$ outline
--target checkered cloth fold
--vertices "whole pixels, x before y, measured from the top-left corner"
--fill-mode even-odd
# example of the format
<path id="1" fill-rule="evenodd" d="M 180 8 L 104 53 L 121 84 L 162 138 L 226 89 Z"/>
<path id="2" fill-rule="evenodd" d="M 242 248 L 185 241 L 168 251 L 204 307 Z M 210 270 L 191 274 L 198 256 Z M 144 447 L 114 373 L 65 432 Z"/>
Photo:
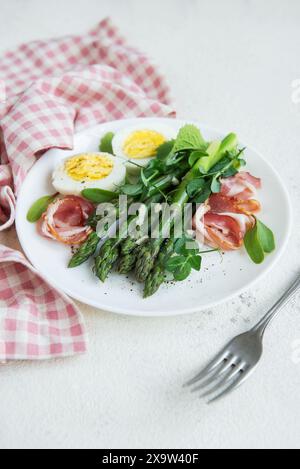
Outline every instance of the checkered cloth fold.
<path id="1" fill-rule="evenodd" d="M 102 122 L 127 117 L 158 116 L 172 116 L 168 89 L 163 78 L 144 54 L 129 46 L 109 20 L 105 19 L 94 29 L 84 36 L 71 36 L 45 41 L 36 41 L 22 45 L 15 50 L 4 54 L 0 61 L 0 232 L 14 224 L 16 198 L 25 176 L 38 157 L 49 148 L 56 147 L 71 149 L 75 132 Z M 0 360 L 15 359 L 43 359 L 80 353 L 86 351 L 86 335 L 82 316 L 75 304 L 66 296 L 49 285 L 21 253 L 0 245 Z"/>

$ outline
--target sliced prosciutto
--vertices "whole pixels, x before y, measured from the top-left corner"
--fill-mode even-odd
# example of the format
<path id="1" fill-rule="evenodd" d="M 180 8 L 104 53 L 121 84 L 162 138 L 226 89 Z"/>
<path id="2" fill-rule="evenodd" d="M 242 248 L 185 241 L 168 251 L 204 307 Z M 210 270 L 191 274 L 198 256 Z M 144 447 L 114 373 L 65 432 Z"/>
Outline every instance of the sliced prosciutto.
<path id="1" fill-rule="evenodd" d="M 8 214 L 6 209 L 0 206 L 0 224 L 2 224 L 6 223 L 6 222 L 8 218 Z"/>
<path id="2" fill-rule="evenodd" d="M 38 231 L 44 236 L 61 242 L 65 244 L 72 245 L 80 244 L 84 241 L 92 231 L 90 227 L 85 225 L 89 216 L 94 212 L 94 205 L 78 196 L 64 196 L 57 199 L 50 204 L 38 223 Z"/>
<path id="3" fill-rule="evenodd" d="M 198 221 L 196 228 L 199 234 L 201 234 L 205 243 L 212 247 L 221 249 L 226 251 L 229 250 L 236 250 L 242 247 L 244 238 L 247 230 L 254 226 L 255 220 L 253 216 L 242 214 L 235 214 L 229 213 L 217 214 L 208 210 L 200 222 Z"/>
<path id="4" fill-rule="evenodd" d="M 210 197 L 209 201 L 209 205 L 212 212 L 221 214 L 225 212 L 236 213 L 251 215 L 257 213 L 261 210 L 261 206 L 260 202 L 254 199 L 240 199 L 223 195 L 220 193 L 218 194 L 214 194 Z"/>
<path id="5" fill-rule="evenodd" d="M 242 172 L 233 177 L 222 180 L 221 192 L 217 194 L 213 194 L 206 203 L 201 205 L 196 212 L 194 219 L 194 227 L 197 233 L 197 237 L 210 246 L 224 250 L 236 250 L 242 247 L 246 232 L 255 225 L 255 214 L 260 211 L 261 207 L 260 202 L 253 198 L 256 194 L 257 189 L 261 188 L 261 181 L 250 174 Z"/>
<path id="6" fill-rule="evenodd" d="M 241 172 L 236 175 L 232 177 L 226 178 L 221 180 L 222 187 L 221 188 L 221 192 L 222 194 L 231 198 L 236 198 L 242 200 L 247 200 L 257 196 L 257 190 L 261 188 L 261 179 L 257 178 L 253 176 L 248 172 Z"/>

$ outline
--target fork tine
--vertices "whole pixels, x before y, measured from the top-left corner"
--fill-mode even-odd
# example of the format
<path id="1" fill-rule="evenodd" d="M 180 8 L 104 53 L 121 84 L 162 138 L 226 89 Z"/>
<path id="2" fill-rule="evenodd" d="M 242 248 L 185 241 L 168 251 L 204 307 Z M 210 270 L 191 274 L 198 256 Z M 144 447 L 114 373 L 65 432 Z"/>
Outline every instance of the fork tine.
<path id="1" fill-rule="evenodd" d="M 205 387 L 217 379 L 217 377 L 221 374 L 223 369 L 226 364 L 227 363 L 223 361 L 220 363 L 210 371 L 198 379 L 198 381 L 194 383 L 195 385 L 199 380 L 201 384 L 199 384 L 191 390 L 192 394 L 201 388 Z"/>
<path id="2" fill-rule="evenodd" d="M 193 389 L 192 392 L 196 392 L 198 390 L 206 387 L 213 383 L 224 376 L 224 373 L 227 377 L 226 371 L 236 364 L 233 356 L 225 362 L 221 363 L 221 365 L 217 367 L 215 371 L 209 375 L 206 379 L 201 379 L 202 382 Z"/>
<path id="3" fill-rule="evenodd" d="M 249 376 L 249 374 L 254 370 L 248 369 L 247 369 L 241 373 L 237 374 L 233 382 L 220 393 L 218 394 L 212 399 L 207 403 L 210 404 L 224 397 L 238 387 L 242 385 L 242 384 Z"/>
<path id="4" fill-rule="evenodd" d="M 229 356 L 229 352 L 225 349 L 217 355 L 214 360 L 213 360 L 200 372 L 193 378 L 183 385 L 186 387 L 194 384 L 198 381 L 204 378 L 209 373 L 215 369 L 219 364 Z"/>
<path id="5" fill-rule="evenodd" d="M 226 384 L 231 382 L 234 377 L 241 371 L 241 362 L 240 362 L 234 366 L 232 364 L 229 369 L 227 367 L 227 372 L 222 373 L 214 386 L 208 389 L 207 391 L 200 395 L 200 397 L 205 397 L 215 393 L 216 392 L 226 385 Z"/>

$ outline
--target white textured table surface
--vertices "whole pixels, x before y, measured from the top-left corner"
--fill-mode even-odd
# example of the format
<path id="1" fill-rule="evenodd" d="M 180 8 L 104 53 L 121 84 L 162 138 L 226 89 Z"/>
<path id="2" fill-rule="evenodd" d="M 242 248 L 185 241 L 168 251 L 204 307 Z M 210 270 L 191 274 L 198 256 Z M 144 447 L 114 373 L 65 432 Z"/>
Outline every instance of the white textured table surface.
<path id="1" fill-rule="evenodd" d="M 300 190 L 300 106 L 292 102 L 292 81 L 300 77 L 300 4 L 298 0 L 212 0 L 50 0 L 1 0 L 1 51 L 22 41 L 86 30 L 103 17 L 110 15 L 132 42 L 152 55 L 168 75 L 180 117 L 195 118 L 217 128 L 236 131 L 242 140 L 252 144 L 265 155 L 282 174 L 293 200 L 295 223 L 288 250 L 277 267 L 262 284 L 223 306 L 189 316 L 157 319 L 140 319 L 114 316 L 82 305 L 90 335 L 90 353 L 78 358 L 39 363 L 11 363 L 0 368 L 0 447 L 130 448 L 180 448 L 299 447 L 300 419 L 300 296 L 285 309 L 270 329 L 265 342 L 265 353 L 260 367 L 250 381 L 234 394 L 213 406 L 207 405 L 181 388 L 182 383 L 232 336 L 250 326 L 287 286 L 299 270 Z M 0 235 L 0 242 L 17 245 L 11 232 Z"/>

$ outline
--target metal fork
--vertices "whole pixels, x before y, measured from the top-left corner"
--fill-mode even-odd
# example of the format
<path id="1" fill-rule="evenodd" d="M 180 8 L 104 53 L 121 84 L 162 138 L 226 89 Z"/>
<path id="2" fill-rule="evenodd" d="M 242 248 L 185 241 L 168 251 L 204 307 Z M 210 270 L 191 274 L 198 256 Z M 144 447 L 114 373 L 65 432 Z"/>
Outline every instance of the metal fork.
<path id="1" fill-rule="evenodd" d="M 260 322 L 249 331 L 236 337 L 198 374 L 184 386 L 197 385 L 192 392 L 208 388 L 200 397 L 213 396 L 207 403 L 211 403 L 223 397 L 231 392 L 241 385 L 253 372 L 256 368 L 262 356 L 263 350 L 263 338 L 267 327 L 274 318 L 279 312 L 296 293 L 300 286 L 300 275 L 293 284 L 260 321 Z"/>

